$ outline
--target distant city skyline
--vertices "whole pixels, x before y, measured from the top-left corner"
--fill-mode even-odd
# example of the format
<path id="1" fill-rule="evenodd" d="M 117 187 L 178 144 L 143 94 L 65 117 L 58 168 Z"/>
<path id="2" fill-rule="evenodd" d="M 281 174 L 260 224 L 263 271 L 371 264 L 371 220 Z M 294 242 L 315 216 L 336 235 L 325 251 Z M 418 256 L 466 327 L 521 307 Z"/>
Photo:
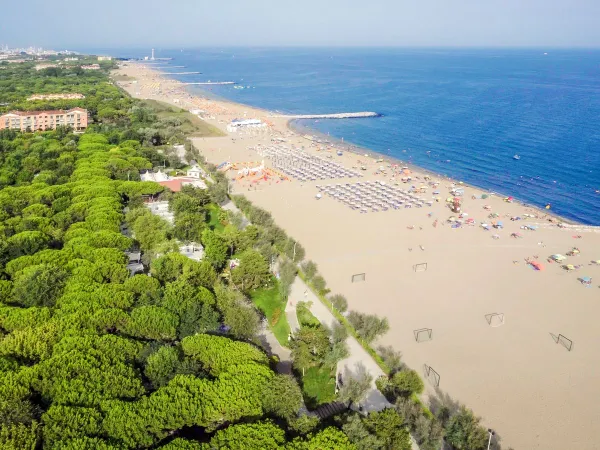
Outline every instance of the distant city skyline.
<path id="1" fill-rule="evenodd" d="M 145 47 L 164 48 L 210 46 L 353 46 L 446 47 L 600 47 L 600 29 L 595 23 L 600 14 L 600 3 L 596 0 L 575 0 L 567 3 L 554 0 L 460 0 L 456 2 L 433 0 L 425 2 L 334 0 L 326 2 L 311 0 L 291 3 L 271 0 L 256 0 L 249 2 L 230 0 L 225 4 L 173 0 L 167 3 L 156 0 L 106 0 L 90 14 L 86 8 L 73 8 L 64 0 L 49 2 L 30 0 L 27 8 L 4 8 L 0 42 L 13 47 L 41 46 L 55 49 Z"/>

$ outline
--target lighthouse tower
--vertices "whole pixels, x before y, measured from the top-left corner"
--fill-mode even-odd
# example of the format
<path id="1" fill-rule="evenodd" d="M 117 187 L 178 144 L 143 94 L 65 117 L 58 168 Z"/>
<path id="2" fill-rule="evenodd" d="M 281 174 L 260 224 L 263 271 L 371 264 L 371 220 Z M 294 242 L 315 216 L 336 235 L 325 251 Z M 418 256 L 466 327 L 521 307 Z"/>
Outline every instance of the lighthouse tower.
<path id="1" fill-rule="evenodd" d="M 152 48 L 151 53 L 151 60 L 155 60 L 154 48 Z"/>

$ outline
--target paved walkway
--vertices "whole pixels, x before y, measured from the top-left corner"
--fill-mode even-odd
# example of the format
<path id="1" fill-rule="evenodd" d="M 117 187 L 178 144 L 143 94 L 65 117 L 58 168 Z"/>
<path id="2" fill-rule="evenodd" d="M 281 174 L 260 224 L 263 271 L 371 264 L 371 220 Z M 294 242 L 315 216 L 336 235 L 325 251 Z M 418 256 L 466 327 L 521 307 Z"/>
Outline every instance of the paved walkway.
<path id="1" fill-rule="evenodd" d="M 262 346 L 269 355 L 275 355 L 278 357 L 279 361 L 276 368 L 278 373 L 287 374 L 292 374 L 292 361 L 290 349 L 281 346 L 275 336 L 268 327 L 266 321 L 263 321 L 258 337 Z"/>
<path id="2" fill-rule="evenodd" d="M 338 363 L 337 373 L 342 373 L 343 378 L 350 377 L 357 372 L 358 368 L 361 364 L 373 378 L 373 382 L 365 400 L 362 405 L 364 411 L 379 411 L 388 407 L 392 406 L 375 386 L 375 379 L 385 374 L 371 357 L 363 348 L 353 336 L 349 336 L 346 341 L 350 356 Z M 303 301 L 312 302 L 310 309 L 313 315 L 323 324 L 330 328 L 339 323 L 333 314 L 308 287 L 301 278 L 297 277 L 292 285 L 288 303 L 289 307 L 286 307 L 286 314 L 290 323 L 290 327 L 298 329 L 297 317 L 293 325 L 291 314 L 296 317 L 295 308 L 298 301 Z"/>

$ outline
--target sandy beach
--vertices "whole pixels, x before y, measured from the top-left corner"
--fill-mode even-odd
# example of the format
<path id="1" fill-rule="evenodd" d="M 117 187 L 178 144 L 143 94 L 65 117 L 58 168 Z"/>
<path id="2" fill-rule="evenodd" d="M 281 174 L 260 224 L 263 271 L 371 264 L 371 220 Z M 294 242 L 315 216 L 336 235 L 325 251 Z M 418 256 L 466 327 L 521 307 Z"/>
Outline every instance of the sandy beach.
<path id="1" fill-rule="evenodd" d="M 597 449 L 599 440 L 600 394 L 600 330 L 594 323 L 600 316 L 600 266 L 590 262 L 600 259 L 600 228 L 572 224 L 559 227 L 560 220 L 497 195 L 480 198 L 489 193 L 436 176 L 411 168 L 410 173 L 390 166 L 391 162 L 376 162 L 381 156 L 367 150 L 369 157 L 345 151 L 340 157 L 330 145 L 318 144 L 289 129 L 286 119 L 249 106 L 191 96 L 181 83 L 161 77 L 147 65 L 130 62 L 116 72 L 136 80 L 118 83 L 134 97 L 161 100 L 189 110 L 202 110 L 205 121 L 223 130 L 235 118 L 261 119 L 269 126 L 215 138 L 197 138 L 193 141 L 210 163 L 218 164 L 228 161 L 237 167 L 226 172 L 232 179 L 232 194 L 243 194 L 256 205 L 272 212 L 275 221 L 306 248 L 307 258 L 315 261 L 333 293 L 346 295 L 351 309 L 388 317 L 391 329 L 377 344 L 390 345 L 401 352 L 404 363 L 423 374 L 424 364 L 432 367 L 440 376 L 439 389 L 449 397 L 467 405 L 483 418 L 483 424 L 497 431 L 504 449 Z M 387 186 L 408 191 L 413 186 L 428 186 L 419 196 L 433 202 L 428 206 L 360 212 L 326 194 L 316 200 L 317 185 L 356 183 L 381 180 Z M 295 148 L 361 173 L 362 177 L 308 181 L 272 176 L 265 178 L 240 177 L 239 170 L 261 164 L 272 168 L 272 159 L 264 156 L 266 148 Z M 453 228 L 447 219 L 459 216 L 448 208 L 446 201 L 452 188 L 464 188 L 461 198 L 462 226 Z M 431 328 L 432 340 L 416 342 L 413 330 Z M 575 247 L 580 252 L 560 263 L 547 261 L 552 254 L 565 255 Z M 365 282 L 352 283 L 352 274 L 365 273 Z M 560 334 L 573 341 L 570 351 L 563 344 L 569 341 L 555 338 Z M 526 260 L 543 263 L 543 270 L 535 270 Z M 570 272 L 561 267 L 567 264 L 581 267 Z M 427 263 L 426 270 L 415 271 L 415 265 Z M 580 278 L 591 277 L 591 285 L 586 287 Z M 491 325 L 485 317 L 494 312 L 504 316 L 493 316 Z M 490 227 L 501 220 L 503 228 Z M 481 227 L 482 222 L 490 225 L 489 231 Z M 436 390 L 429 384 L 429 395 Z M 401 182 L 410 175 L 410 182 Z"/>

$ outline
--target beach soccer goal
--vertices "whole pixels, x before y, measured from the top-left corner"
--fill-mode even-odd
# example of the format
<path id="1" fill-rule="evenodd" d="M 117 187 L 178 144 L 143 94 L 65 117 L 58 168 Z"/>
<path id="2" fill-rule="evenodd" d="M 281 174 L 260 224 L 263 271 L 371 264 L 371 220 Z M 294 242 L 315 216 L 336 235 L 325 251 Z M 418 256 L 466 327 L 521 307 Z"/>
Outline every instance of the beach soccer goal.
<path id="1" fill-rule="evenodd" d="M 571 351 L 573 347 L 573 341 L 561 334 L 557 336 L 552 335 L 556 343 L 561 345 L 567 349 L 569 351 Z"/>
<path id="2" fill-rule="evenodd" d="M 427 271 L 428 265 L 427 263 L 420 263 L 413 265 L 413 271 L 416 272 L 422 272 Z"/>
<path id="3" fill-rule="evenodd" d="M 358 273 L 360 274 L 356 274 L 352 275 L 351 279 L 352 283 L 360 282 L 364 282 L 366 279 L 365 273 Z"/>
<path id="4" fill-rule="evenodd" d="M 498 327 L 504 325 L 505 321 L 504 320 L 504 314 L 502 313 L 492 313 L 484 315 L 488 324 L 492 327 Z"/>
<path id="5" fill-rule="evenodd" d="M 423 369 L 424 377 L 429 383 L 435 387 L 439 387 L 440 381 L 440 376 L 432 367 L 427 365 L 428 364 L 424 364 Z"/>
<path id="6" fill-rule="evenodd" d="M 432 329 L 430 328 L 423 328 L 419 329 L 413 330 L 413 332 L 415 339 L 418 343 L 432 340 Z"/>

